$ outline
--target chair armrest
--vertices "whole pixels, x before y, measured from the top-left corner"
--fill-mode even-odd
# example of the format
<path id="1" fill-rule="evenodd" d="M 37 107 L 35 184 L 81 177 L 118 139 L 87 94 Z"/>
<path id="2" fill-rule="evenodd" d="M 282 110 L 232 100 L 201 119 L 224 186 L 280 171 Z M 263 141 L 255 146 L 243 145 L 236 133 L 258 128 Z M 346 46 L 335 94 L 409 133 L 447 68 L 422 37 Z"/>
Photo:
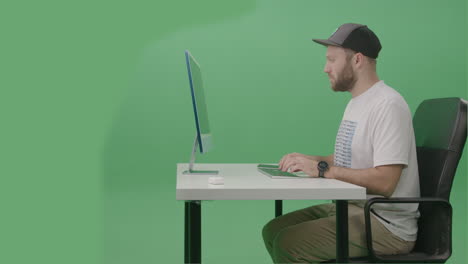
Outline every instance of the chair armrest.
<path id="1" fill-rule="evenodd" d="M 449 219 L 449 230 L 451 230 L 451 226 L 452 208 L 451 204 L 445 199 L 432 197 L 418 197 L 410 198 L 412 197 L 392 198 L 372 198 L 367 201 L 364 208 L 367 246 L 370 259 L 374 261 L 383 261 L 384 259 L 378 257 L 373 248 L 373 244 L 371 226 L 370 215 L 371 205 L 378 203 L 416 203 L 420 204 L 422 203 L 429 204 L 433 204 L 441 207 L 445 210 Z M 451 250 L 451 238 L 450 241 L 450 252 Z M 385 260 L 389 260 L 386 257 Z"/>

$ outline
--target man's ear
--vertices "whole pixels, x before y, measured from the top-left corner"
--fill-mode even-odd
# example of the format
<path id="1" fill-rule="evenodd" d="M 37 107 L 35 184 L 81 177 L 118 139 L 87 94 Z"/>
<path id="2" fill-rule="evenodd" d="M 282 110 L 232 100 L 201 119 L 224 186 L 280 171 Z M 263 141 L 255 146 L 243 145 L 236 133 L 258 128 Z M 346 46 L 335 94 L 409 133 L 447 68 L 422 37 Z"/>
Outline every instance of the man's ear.
<path id="1" fill-rule="evenodd" d="M 352 58 L 353 63 L 353 65 L 354 63 L 357 68 L 360 68 L 363 63 L 364 57 L 364 55 L 363 54 L 358 52 L 354 56 L 354 58 Z"/>

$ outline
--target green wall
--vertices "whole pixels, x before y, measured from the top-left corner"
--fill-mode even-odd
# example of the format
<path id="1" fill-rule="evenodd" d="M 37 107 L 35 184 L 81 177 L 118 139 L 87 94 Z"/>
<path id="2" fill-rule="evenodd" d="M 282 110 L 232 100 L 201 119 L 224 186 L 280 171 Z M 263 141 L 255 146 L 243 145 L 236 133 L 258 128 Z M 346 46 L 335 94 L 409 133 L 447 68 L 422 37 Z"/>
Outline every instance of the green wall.
<path id="1" fill-rule="evenodd" d="M 324 155 L 332 152 L 336 132 L 350 94 L 332 92 L 324 72 L 325 48 L 312 42 L 311 37 L 327 38 L 341 23 L 354 22 L 367 24 L 380 37 L 383 47 L 378 64 L 379 77 L 404 95 L 413 112 L 423 99 L 438 97 L 467 97 L 467 6 L 464 0 L 440 1 L 430 0 L 394 1 L 277 1 L 261 0 L 211 1 L 83 1 L 68 3 L 57 1 L 2 3 L 0 23 L 4 25 L 1 44 L 1 145 L 0 235 L 0 263 L 183 263 L 183 202 L 175 201 L 175 163 L 188 162 L 195 132 L 183 51 L 188 48 L 202 66 L 209 113 L 216 148 L 205 156 L 199 156 L 198 162 L 227 163 L 276 162 L 284 153 L 295 152 Z M 261 228 L 273 215 L 273 201 L 216 201 L 203 203 L 203 258 L 206 263 L 271 263 L 261 240 Z M 449 263 L 463 263 L 466 258 L 467 162 L 460 162 L 451 197 L 454 209 L 453 255 Z M 285 201 L 285 212 L 298 209 L 321 201 Z"/>

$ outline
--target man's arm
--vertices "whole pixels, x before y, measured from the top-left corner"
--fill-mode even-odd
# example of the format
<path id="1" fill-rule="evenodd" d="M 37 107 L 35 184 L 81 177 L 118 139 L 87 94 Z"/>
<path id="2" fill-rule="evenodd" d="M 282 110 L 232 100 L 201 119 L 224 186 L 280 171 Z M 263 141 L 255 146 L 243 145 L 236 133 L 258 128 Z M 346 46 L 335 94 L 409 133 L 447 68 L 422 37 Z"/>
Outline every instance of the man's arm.
<path id="1" fill-rule="evenodd" d="M 367 189 L 367 193 L 381 195 L 385 197 L 390 197 L 393 193 L 397 185 L 403 169 L 403 165 L 397 164 L 395 165 L 387 165 L 366 169 L 354 169 L 331 166 L 329 170 L 324 175 L 325 177 L 343 181 L 364 187 Z"/>
<path id="2" fill-rule="evenodd" d="M 298 158 L 303 158 L 308 160 L 317 161 L 326 161 L 331 167 L 334 163 L 334 154 L 332 154 L 328 156 L 317 156 L 309 155 L 298 153 L 291 153 L 282 157 L 282 158 L 279 163 L 279 169 L 284 170 L 284 171 L 288 169 L 290 167 L 286 165 L 292 160 Z"/>
<path id="3" fill-rule="evenodd" d="M 367 189 L 367 193 L 381 195 L 389 198 L 393 193 L 397 185 L 403 169 L 404 165 L 398 164 L 393 165 L 384 165 L 366 169 L 355 169 L 332 166 L 323 174 L 327 178 L 336 179 L 364 187 Z M 318 177 L 319 173 L 317 166 L 320 160 L 331 161 L 334 155 L 326 156 L 312 156 L 296 153 L 285 155 L 285 157 L 280 161 L 280 169 L 284 171 L 302 171 L 312 177 Z"/>
<path id="4" fill-rule="evenodd" d="M 328 156 L 310 156 L 309 155 L 310 159 L 318 161 L 324 161 L 328 163 L 330 165 L 328 166 L 333 166 L 334 162 L 334 154 L 332 154 Z"/>

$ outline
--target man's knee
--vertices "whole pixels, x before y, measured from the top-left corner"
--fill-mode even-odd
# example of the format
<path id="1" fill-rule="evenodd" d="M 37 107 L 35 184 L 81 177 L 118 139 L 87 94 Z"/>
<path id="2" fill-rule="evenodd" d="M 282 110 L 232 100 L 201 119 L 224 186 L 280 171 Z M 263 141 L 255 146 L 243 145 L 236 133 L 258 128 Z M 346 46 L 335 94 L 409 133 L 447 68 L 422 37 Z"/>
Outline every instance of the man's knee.
<path id="1" fill-rule="evenodd" d="M 271 219 L 267 224 L 266 223 L 262 230 L 262 236 L 264 241 L 267 242 L 267 241 L 271 243 L 274 238 L 274 237 L 276 234 L 277 230 L 275 230 L 274 225 L 275 219 Z"/>
<path id="2" fill-rule="evenodd" d="M 277 263 L 318 263 L 325 260 L 334 259 L 329 253 L 329 245 L 320 241 L 319 237 L 304 237 L 298 229 L 292 228 L 284 229 L 276 235 L 272 243 L 273 260 Z M 335 245 L 333 242 L 333 252 L 335 249 Z"/>
<path id="3" fill-rule="evenodd" d="M 300 247 L 300 243 L 297 237 L 286 230 L 283 230 L 276 234 L 272 242 L 272 247 L 273 257 L 276 263 L 280 263 L 291 262 L 296 263 L 301 261 Z"/>

